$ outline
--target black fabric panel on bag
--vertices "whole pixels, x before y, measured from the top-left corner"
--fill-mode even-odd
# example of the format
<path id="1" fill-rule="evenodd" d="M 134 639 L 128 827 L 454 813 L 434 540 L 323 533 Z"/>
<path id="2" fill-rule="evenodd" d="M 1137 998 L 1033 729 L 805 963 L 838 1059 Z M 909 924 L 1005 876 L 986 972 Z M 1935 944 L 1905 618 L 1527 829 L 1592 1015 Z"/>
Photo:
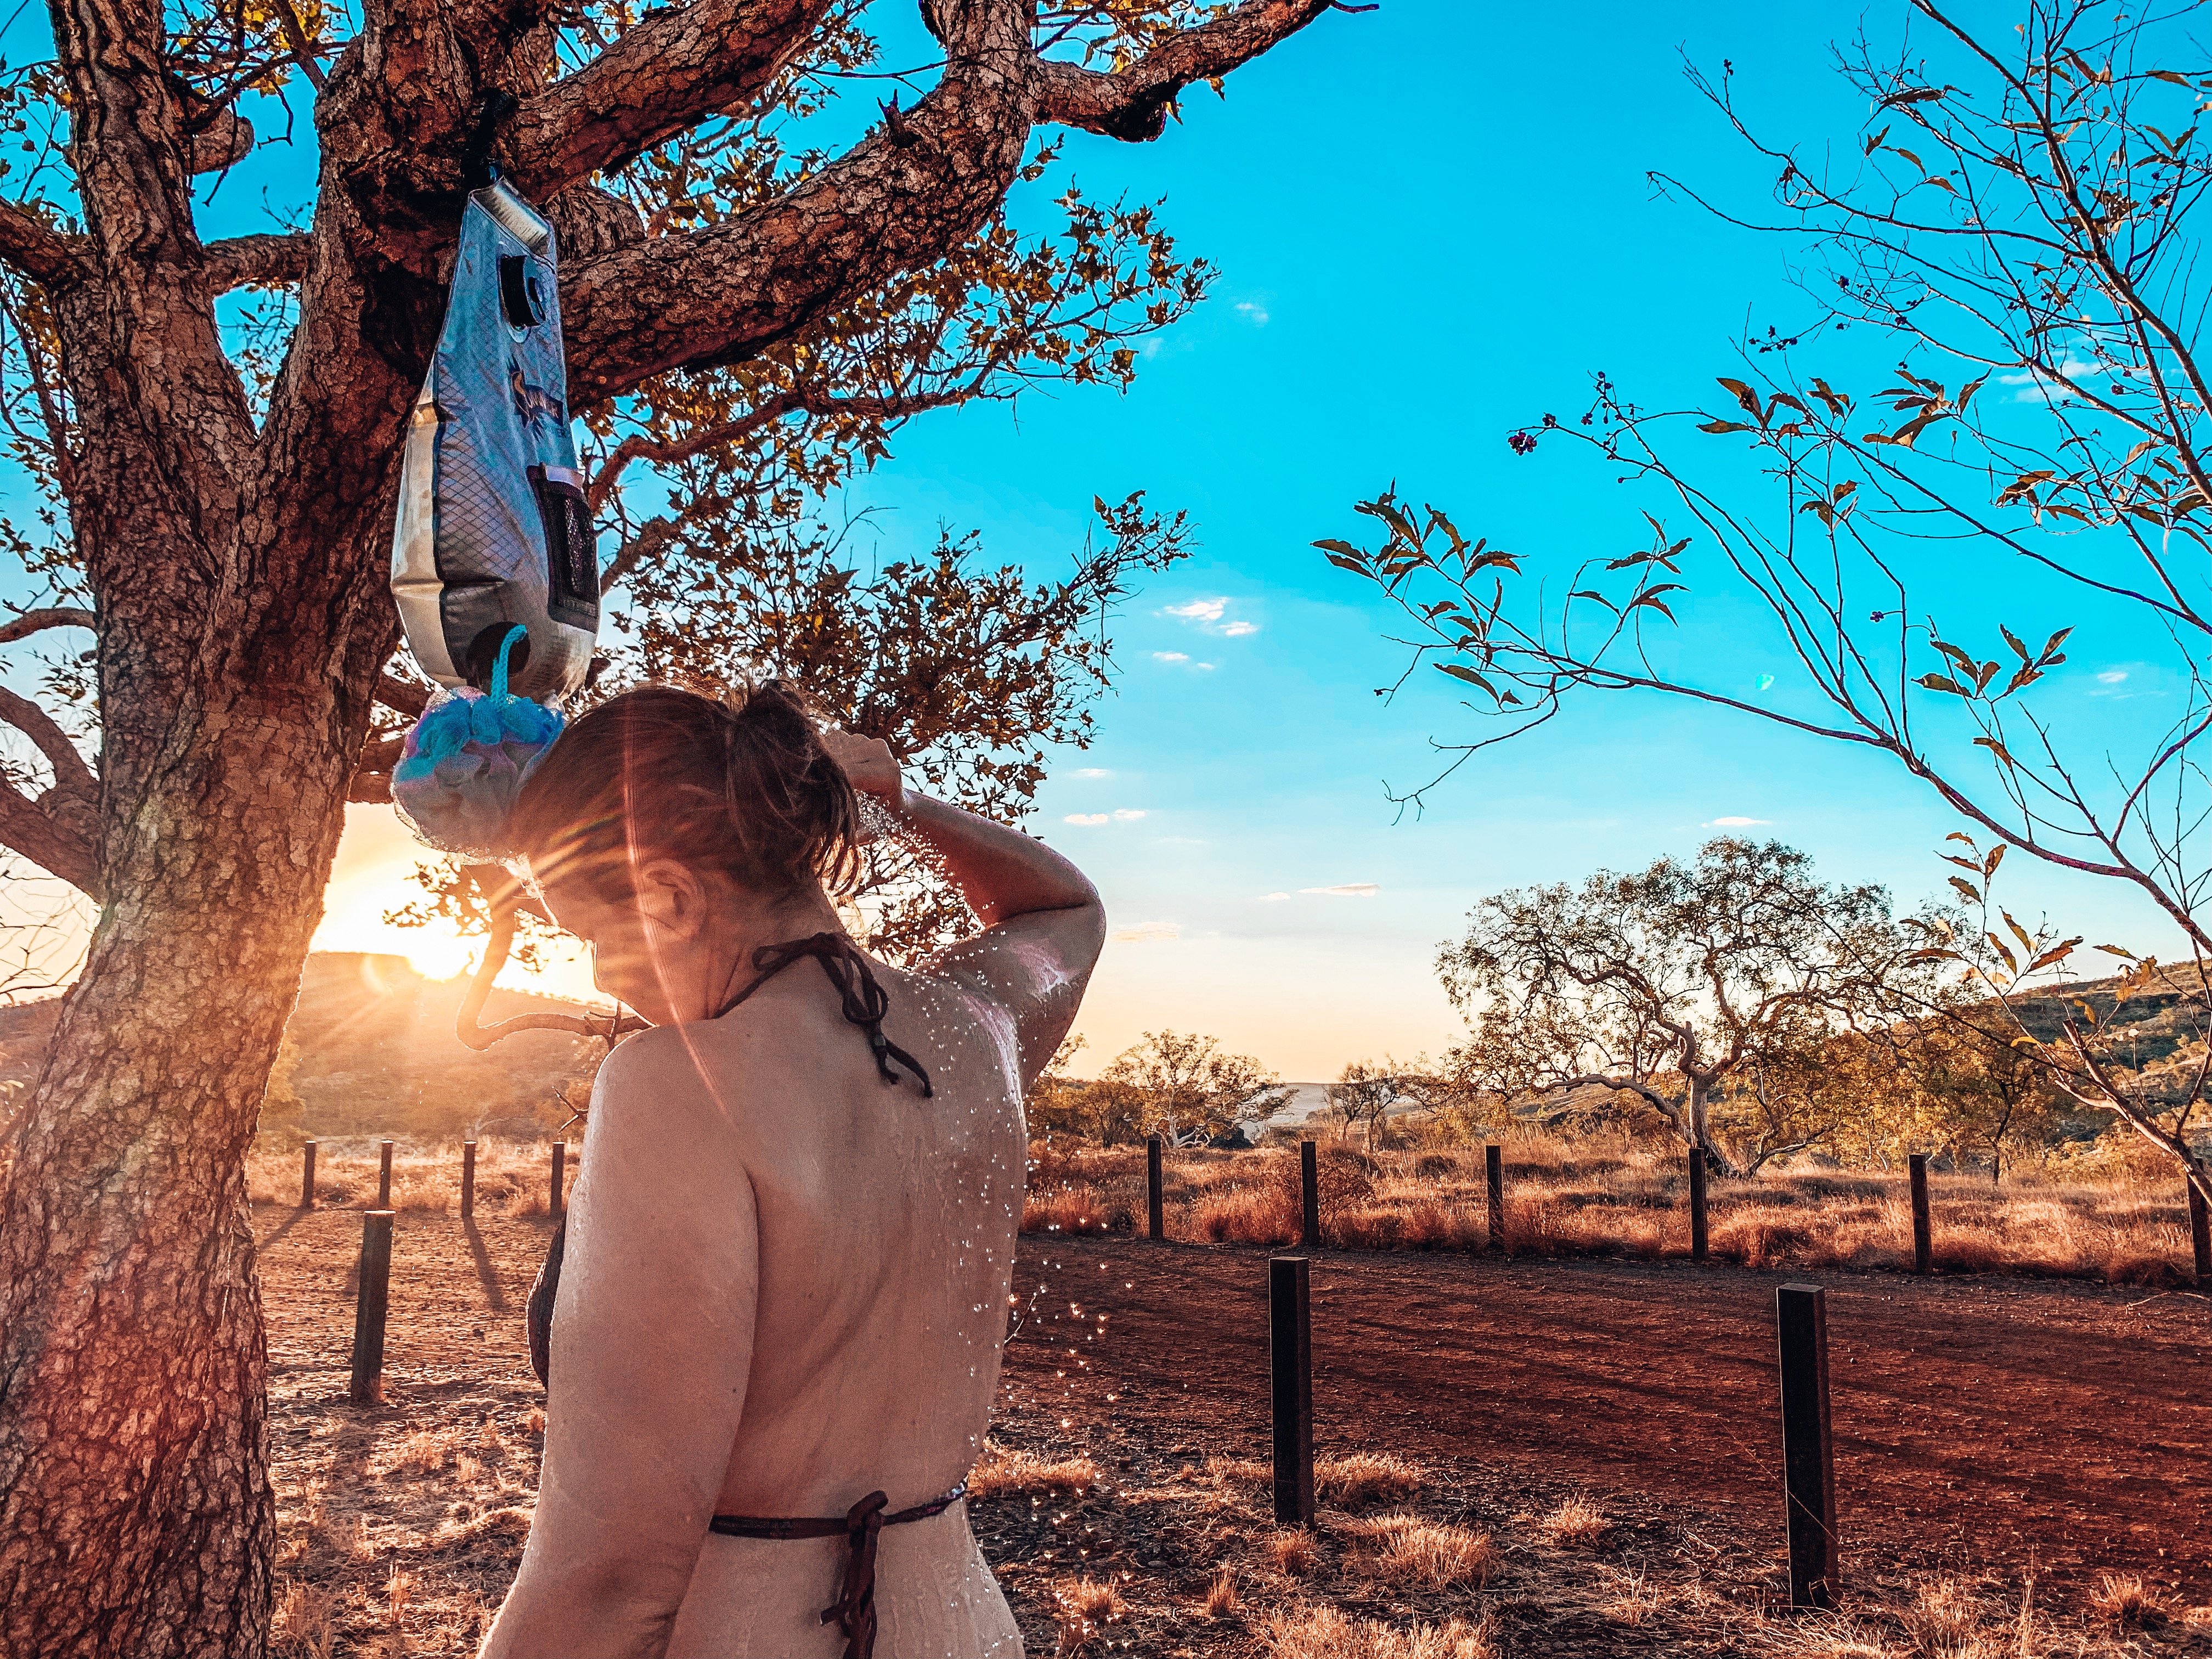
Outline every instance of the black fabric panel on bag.
<path id="1" fill-rule="evenodd" d="M 526 256 L 501 256 L 498 260 L 503 311 L 507 322 L 514 327 L 526 329 L 535 327 L 544 320 L 544 312 L 536 290 L 536 281 L 529 269 L 532 261 Z"/>
<path id="2" fill-rule="evenodd" d="M 549 578 L 548 613 L 556 620 L 581 629 L 595 630 L 599 611 L 599 585 L 594 531 L 586 499 L 577 486 L 546 477 L 542 469 L 532 467 L 530 473 L 540 509 L 547 550 Z"/>

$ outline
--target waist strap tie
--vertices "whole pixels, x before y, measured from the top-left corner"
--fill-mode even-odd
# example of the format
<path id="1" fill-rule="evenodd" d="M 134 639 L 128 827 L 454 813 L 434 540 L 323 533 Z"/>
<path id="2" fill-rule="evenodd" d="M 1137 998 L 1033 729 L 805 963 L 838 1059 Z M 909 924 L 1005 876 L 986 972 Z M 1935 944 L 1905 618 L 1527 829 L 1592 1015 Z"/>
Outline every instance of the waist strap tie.
<path id="1" fill-rule="evenodd" d="M 886 1515 L 887 1494 L 875 1491 L 854 1504 L 843 1518 L 761 1518 L 716 1515 L 710 1520 L 709 1531 L 724 1535 L 773 1540 L 793 1540 L 843 1535 L 846 1541 L 846 1559 L 838 1600 L 820 1613 L 823 1625 L 836 1621 L 847 1639 L 842 1659 L 872 1659 L 876 1630 L 874 1603 L 875 1562 L 879 1533 L 884 1527 L 915 1522 L 940 1515 L 967 1495 L 965 1480 L 936 1499 L 905 1510 Z"/>

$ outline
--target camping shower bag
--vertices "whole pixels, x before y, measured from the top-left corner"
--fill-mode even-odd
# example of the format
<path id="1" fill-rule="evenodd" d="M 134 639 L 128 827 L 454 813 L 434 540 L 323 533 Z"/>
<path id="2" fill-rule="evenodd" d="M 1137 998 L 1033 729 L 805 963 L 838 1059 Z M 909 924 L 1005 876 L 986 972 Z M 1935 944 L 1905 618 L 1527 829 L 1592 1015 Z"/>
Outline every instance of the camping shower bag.
<path id="1" fill-rule="evenodd" d="M 588 672 L 599 618 L 599 575 L 593 532 L 570 428 L 553 228 L 501 181 L 468 196 L 441 337 L 406 431 L 391 584 L 408 642 L 419 665 L 444 688 L 488 690 L 502 644 L 515 626 L 527 630 L 513 649 L 507 674 L 514 695 L 554 702 L 581 688 Z"/>

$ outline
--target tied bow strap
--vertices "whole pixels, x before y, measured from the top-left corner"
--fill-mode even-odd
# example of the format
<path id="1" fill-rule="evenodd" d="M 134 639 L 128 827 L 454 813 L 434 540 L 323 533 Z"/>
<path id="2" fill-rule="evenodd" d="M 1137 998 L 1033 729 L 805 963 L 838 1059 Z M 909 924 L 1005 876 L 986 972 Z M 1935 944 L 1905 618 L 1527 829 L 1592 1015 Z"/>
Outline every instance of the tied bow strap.
<path id="1" fill-rule="evenodd" d="M 876 1554 L 888 1501 L 886 1492 L 878 1490 L 855 1503 L 846 1515 L 847 1553 L 840 1596 L 836 1603 L 821 1613 L 821 1624 L 835 1621 L 847 1638 L 846 1659 L 868 1659 L 872 1653 L 876 1623 L 874 1599 Z"/>
<path id="2" fill-rule="evenodd" d="M 881 1026 L 890 1007 L 888 996 L 847 935 L 840 932 L 825 932 L 796 940 L 761 946 L 753 952 L 752 963 L 758 977 L 729 1006 L 742 1001 L 769 978 L 802 957 L 813 957 L 841 995 L 844 1019 L 865 1031 L 881 1078 L 887 1085 L 901 1081 L 893 1061 L 913 1075 L 925 1097 L 934 1095 L 927 1071 L 913 1055 L 887 1037 Z"/>

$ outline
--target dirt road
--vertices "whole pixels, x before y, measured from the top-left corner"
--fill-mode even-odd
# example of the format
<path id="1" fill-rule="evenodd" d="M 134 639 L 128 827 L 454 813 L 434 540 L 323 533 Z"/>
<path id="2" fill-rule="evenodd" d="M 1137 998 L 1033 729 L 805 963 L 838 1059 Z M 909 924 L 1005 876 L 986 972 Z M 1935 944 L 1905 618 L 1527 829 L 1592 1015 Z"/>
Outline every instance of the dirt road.
<path id="1" fill-rule="evenodd" d="M 1423 1459 L 1500 1466 L 1680 1500 L 1756 1529 L 1774 1527 L 1779 1488 L 1772 1287 L 1792 1279 L 1828 1285 L 1839 1505 L 1848 1572 L 1879 1574 L 1892 1565 L 2005 1565 L 2077 1589 L 2100 1568 L 2138 1572 L 2199 1602 L 2212 1598 L 2212 1307 L 2201 1297 L 1990 1279 L 1917 1281 L 1893 1275 L 1781 1275 L 1676 1264 L 1501 1263 L 1460 1257 L 1313 1253 L 1316 1449 L 1395 1450 Z M 1200 1450 L 1267 1456 L 1265 1252 L 1229 1247 L 1025 1239 L 1018 1289 L 1036 1304 L 1009 1356 L 1009 1379 L 1045 1398 L 1061 1393 L 1085 1420 L 1119 1411 L 1174 1419 Z"/>

